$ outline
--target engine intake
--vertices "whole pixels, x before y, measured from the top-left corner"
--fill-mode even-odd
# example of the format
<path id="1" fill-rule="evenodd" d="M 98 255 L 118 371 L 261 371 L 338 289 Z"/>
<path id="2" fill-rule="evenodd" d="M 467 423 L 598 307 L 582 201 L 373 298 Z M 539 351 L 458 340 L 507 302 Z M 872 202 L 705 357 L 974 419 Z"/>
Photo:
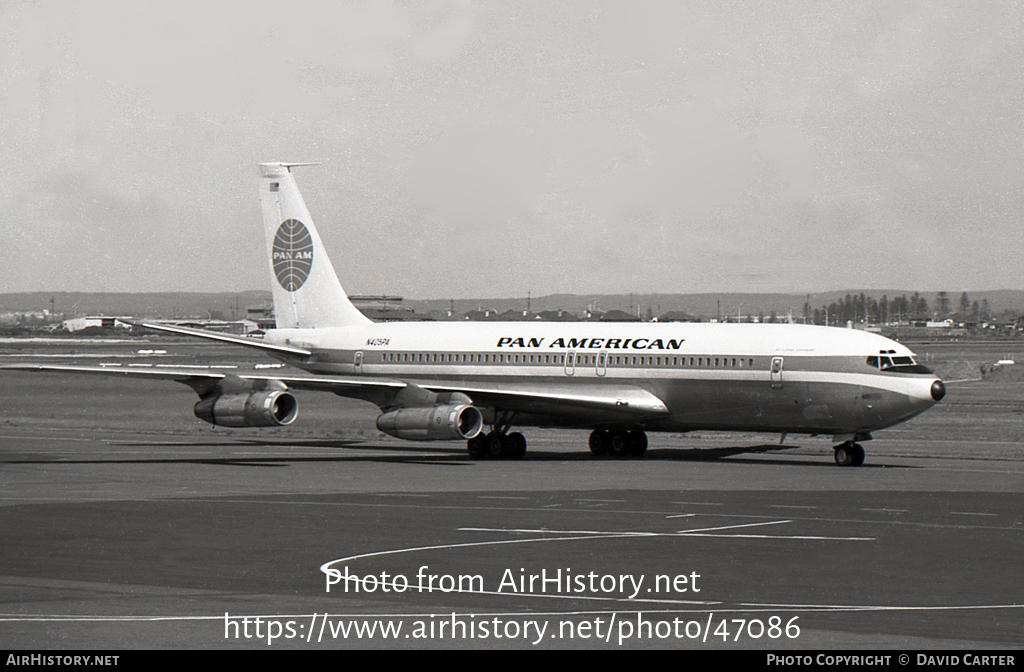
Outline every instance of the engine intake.
<path id="1" fill-rule="evenodd" d="M 194 406 L 194 412 L 197 417 L 214 425 L 233 427 L 250 427 L 279 426 L 291 424 L 297 416 L 298 410 L 297 400 L 292 394 L 279 390 L 273 390 L 246 394 L 234 394 L 212 395 L 202 399 Z"/>
<path id="2" fill-rule="evenodd" d="M 377 418 L 376 425 L 379 430 L 396 438 L 425 441 L 437 440 L 469 439 L 478 435 L 483 427 L 483 420 L 480 410 L 470 405 L 439 405 L 431 407 L 405 408 L 383 413 Z"/>

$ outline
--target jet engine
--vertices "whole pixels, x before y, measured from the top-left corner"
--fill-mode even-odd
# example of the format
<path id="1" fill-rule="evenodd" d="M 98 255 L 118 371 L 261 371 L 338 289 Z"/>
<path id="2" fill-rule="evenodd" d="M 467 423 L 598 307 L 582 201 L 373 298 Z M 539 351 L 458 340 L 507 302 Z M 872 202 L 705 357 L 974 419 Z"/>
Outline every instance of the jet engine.
<path id="1" fill-rule="evenodd" d="M 483 427 L 482 413 L 472 405 L 458 404 L 456 405 L 438 405 L 430 407 L 403 408 L 384 413 L 377 418 L 376 425 L 379 430 L 397 438 L 422 441 L 437 440 L 469 439 L 478 435 Z"/>
<path id="2" fill-rule="evenodd" d="M 291 424 L 297 416 L 298 406 L 296 398 L 290 393 L 280 390 L 272 390 L 241 394 L 229 394 L 211 395 L 201 399 L 194 407 L 194 412 L 197 417 L 214 425 L 233 427 L 251 427 L 278 426 Z"/>

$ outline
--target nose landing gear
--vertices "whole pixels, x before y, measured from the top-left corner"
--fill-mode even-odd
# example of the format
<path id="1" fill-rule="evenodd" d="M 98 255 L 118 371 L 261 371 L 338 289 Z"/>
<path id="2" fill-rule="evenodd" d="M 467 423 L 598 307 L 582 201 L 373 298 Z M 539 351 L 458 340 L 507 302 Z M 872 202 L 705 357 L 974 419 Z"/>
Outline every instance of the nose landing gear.
<path id="1" fill-rule="evenodd" d="M 837 465 L 842 466 L 861 466 L 865 458 L 865 451 L 861 445 L 853 442 L 845 442 L 835 447 L 835 460 Z"/>

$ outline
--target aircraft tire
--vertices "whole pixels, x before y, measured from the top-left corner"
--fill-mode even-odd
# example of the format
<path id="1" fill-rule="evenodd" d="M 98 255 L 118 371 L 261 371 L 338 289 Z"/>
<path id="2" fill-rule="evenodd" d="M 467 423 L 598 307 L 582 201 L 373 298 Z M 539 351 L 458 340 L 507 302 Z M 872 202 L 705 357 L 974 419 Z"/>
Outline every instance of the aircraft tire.
<path id="1" fill-rule="evenodd" d="M 864 463 L 865 457 L 865 452 L 862 446 L 856 443 L 851 446 L 851 459 L 850 466 L 860 466 Z"/>
<path id="2" fill-rule="evenodd" d="M 490 432 L 485 436 L 486 442 L 487 455 L 493 459 L 504 459 L 507 455 L 508 441 L 505 436 L 497 432 Z"/>
<path id="3" fill-rule="evenodd" d="M 646 452 L 648 445 L 648 439 L 646 433 L 640 430 L 636 430 L 628 433 L 627 451 L 629 455 L 636 457 L 640 457 Z"/>
<path id="4" fill-rule="evenodd" d="M 630 442 L 629 439 L 629 433 L 624 431 L 613 431 L 610 433 L 609 452 L 613 457 L 621 457 L 627 455 Z"/>
<path id="5" fill-rule="evenodd" d="M 610 438 L 607 430 L 595 430 L 590 434 L 589 441 L 589 446 L 590 450 L 594 455 L 599 457 L 608 455 L 610 448 Z"/>
<path id="6" fill-rule="evenodd" d="M 844 443 L 835 448 L 835 454 L 834 454 L 836 465 L 844 467 L 849 466 L 853 466 L 853 444 Z"/>
<path id="7" fill-rule="evenodd" d="M 481 433 L 467 441 L 467 448 L 470 459 L 484 459 L 487 455 L 487 446 L 486 435 Z"/>
<path id="8" fill-rule="evenodd" d="M 505 439 L 510 443 L 505 454 L 512 459 L 522 459 L 525 455 L 527 448 L 527 442 L 525 436 L 521 433 L 515 432 L 508 435 Z"/>

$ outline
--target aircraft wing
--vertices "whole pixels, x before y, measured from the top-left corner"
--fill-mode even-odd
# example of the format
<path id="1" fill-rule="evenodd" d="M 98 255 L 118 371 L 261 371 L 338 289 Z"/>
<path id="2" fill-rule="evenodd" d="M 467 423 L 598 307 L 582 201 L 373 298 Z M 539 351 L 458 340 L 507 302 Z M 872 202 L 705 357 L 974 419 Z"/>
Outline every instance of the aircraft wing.
<path id="1" fill-rule="evenodd" d="M 433 392 L 460 392 L 470 397 L 475 405 L 528 413 L 557 415 L 600 412 L 624 419 L 638 419 L 668 415 L 668 409 L 660 398 L 648 391 L 635 386 L 591 385 L 577 383 L 571 386 L 531 384 L 520 381 L 500 384 L 461 384 L 449 382 L 414 382 L 386 378 L 236 374 L 227 372 L 191 369 L 187 367 L 165 368 L 135 367 L 94 367 L 44 364 L 4 364 L 0 369 L 30 371 L 87 374 L 170 380 L 188 385 L 203 395 L 222 379 L 232 377 L 246 381 L 261 382 L 279 381 L 291 388 L 332 392 L 337 395 L 367 400 L 384 407 L 402 389 L 415 385 Z"/>

